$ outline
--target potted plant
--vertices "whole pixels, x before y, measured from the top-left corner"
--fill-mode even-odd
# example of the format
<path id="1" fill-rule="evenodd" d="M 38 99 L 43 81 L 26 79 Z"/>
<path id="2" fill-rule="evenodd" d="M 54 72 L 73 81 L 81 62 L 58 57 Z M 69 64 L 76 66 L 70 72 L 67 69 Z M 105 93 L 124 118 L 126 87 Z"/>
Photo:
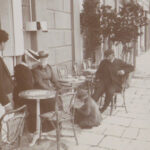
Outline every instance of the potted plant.
<path id="1" fill-rule="evenodd" d="M 101 35 L 100 19 L 99 4 L 99 0 L 84 0 L 83 6 L 83 10 L 80 15 L 81 31 L 83 37 L 85 53 L 84 58 L 87 59 L 93 57 L 91 58 L 95 59 L 95 50 L 101 45 L 101 41 L 102 41 L 100 34 Z"/>
<path id="2" fill-rule="evenodd" d="M 129 3 L 123 3 L 122 7 L 120 8 L 120 12 L 119 12 L 115 22 L 114 25 L 113 31 L 113 35 L 111 39 L 113 42 L 117 43 L 121 43 L 123 46 L 122 54 L 123 58 L 125 56 L 129 53 L 131 57 L 131 52 L 132 50 L 136 50 L 136 48 L 130 46 L 131 44 L 135 46 L 138 38 L 142 33 L 140 32 L 139 28 L 146 25 L 146 22 L 147 18 L 145 17 L 145 13 L 143 7 L 141 6 L 137 3 L 131 2 L 127 2 Z M 134 63 L 135 65 L 135 61 L 134 59 Z M 134 55 L 135 57 L 135 54 Z"/>
<path id="3" fill-rule="evenodd" d="M 102 5 L 100 8 L 100 25 L 102 33 L 101 33 L 103 41 L 104 44 L 107 40 L 107 43 L 106 43 L 110 49 L 111 45 L 112 46 L 111 38 L 112 38 L 115 25 L 117 16 L 117 14 L 113 8 L 112 10 L 112 7 L 108 5 Z M 104 49 L 105 50 L 107 48 L 104 48 Z M 103 45 L 105 46 L 105 44 Z"/>

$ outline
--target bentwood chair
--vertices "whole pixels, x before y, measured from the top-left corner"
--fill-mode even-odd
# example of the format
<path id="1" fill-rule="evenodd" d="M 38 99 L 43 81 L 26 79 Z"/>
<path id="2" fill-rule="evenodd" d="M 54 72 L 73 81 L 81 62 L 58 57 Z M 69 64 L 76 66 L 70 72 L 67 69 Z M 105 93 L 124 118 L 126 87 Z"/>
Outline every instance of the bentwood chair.
<path id="1" fill-rule="evenodd" d="M 1 119 L 0 132 L 0 150 L 12 150 L 20 147 L 21 139 L 21 138 L 23 134 L 24 126 L 26 115 L 26 107 L 25 105 L 17 109 L 11 111 L 5 114 L 4 115 Z"/>
<path id="2" fill-rule="evenodd" d="M 81 75 L 78 64 L 76 63 L 74 63 L 73 68 L 73 73 L 76 77 L 77 76 Z"/>
<path id="3" fill-rule="evenodd" d="M 115 109 L 118 107 L 124 107 L 124 108 L 126 112 L 127 113 L 128 113 L 126 105 L 125 92 L 125 91 L 128 87 L 128 82 L 127 84 L 128 78 L 129 77 L 125 77 L 123 80 L 122 86 L 122 90 L 120 92 L 116 92 L 114 95 L 113 100 L 111 104 L 111 108 L 110 115 L 112 114 L 113 107 L 115 107 Z M 122 97 L 123 102 L 121 106 L 120 105 L 118 106 L 117 103 L 117 97 L 119 93 Z"/>
<path id="4" fill-rule="evenodd" d="M 58 76 L 61 80 L 64 76 L 65 78 L 68 74 L 68 69 L 66 65 L 59 65 L 61 66 L 57 66 L 57 70 Z"/>
<path id="5" fill-rule="evenodd" d="M 47 120 L 51 122 L 53 126 L 56 130 L 56 135 L 57 139 L 56 141 L 59 148 L 60 146 L 60 137 L 74 137 L 75 139 L 76 144 L 78 144 L 78 142 L 74 125 L 74 111 L 73 109 L 75 104 L 76 98 L 76 91 L 72 90 L 71 90 L 68 92 L 65 91 L 67 90 L 65 89 L 62 90 L 56 93 L 56 100 L 55 111 L 49 112 L 41 115 L 41 119 L 44 120 L 46 119 Z M 73 135 L 70 135 L 62 134 L 62 130 L 66 128 L 64 126 L 63 128 L 63 123 L 67 122 L 70 121 L 72 127 L 69 129 L 72 129 L 73 133 Z M 66 92 L 64 93 L 63 90 Z"/>
<path id="6" fill-rule="evenodd" d="M 92 61 L 93 60 L 89 59 L 87 61 L 87 67 L 90 68 L 92 67 Z"/>
<path id="7" fill-rule="evenodd" d="M 113 109 L 116 109 L 118 107 L 123 107 L 125 109 L 126 113 L 128 113 L 126 105 L 125 92 L 128 87 L 129 87 L 128 84 L 128 77 L 124 77 L 122 84 L 122 90 L 119 92 L 115 92 L 112 100 L 110 104 L 110 115 L 112 115 Z M 100 96 L 102 97 L 100 98 L 98 104 L 99 102 L 99 107 L 101 108 L 103 104 L 105 99 L 105 95 L 102 95 L 104 96 Z M 117 99 L 118 95 L 121 95 L 122 99 L 122 105 L 118 105 L 117 103 Z"/>
<path id="8" fill-rule="evenodd" d="M 88 60 L 84 60 L 82 63 L 82 65 L 84 70 L 88 69 L 92 67 L 92 63 L 91 59 L 86 59 Z"/>

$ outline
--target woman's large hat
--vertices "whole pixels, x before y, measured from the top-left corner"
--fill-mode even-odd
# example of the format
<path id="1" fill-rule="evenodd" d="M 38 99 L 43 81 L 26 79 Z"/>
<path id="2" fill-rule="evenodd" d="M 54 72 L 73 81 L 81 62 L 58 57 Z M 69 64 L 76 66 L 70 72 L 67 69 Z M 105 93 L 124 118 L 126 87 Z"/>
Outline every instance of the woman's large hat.
<path id="1" fill-rule="evenodd" d="M 38 54 L 39 55 L 38 58 L 40 59 L 41 58 L 45 58 L 49 56 L 49 54 L 45 51 L 39 51 Z"/>
<path id="2" fill-rule="evenodd" d="M 41 58 L 45 58 L 49 56 L 49 55 L 46 51 L 42 51 L 36 52 L 30 49 L 26 49 L 25 52 L 25 54 L 32 58 L 36 60 L 39 60 Z"/>
<path id="3" fill-rule="evenodd" d="M 34 51 L 29 49 L 25 49 L 25 55 L 26 55 L 34 60 L 39 61 L 39 57 L 38 53 Z"/>

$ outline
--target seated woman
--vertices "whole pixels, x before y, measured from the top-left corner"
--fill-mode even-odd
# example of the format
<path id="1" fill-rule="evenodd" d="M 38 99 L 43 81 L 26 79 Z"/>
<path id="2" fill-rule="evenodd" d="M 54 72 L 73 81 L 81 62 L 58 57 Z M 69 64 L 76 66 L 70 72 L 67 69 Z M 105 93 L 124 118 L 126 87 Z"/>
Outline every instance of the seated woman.
<path id="1" fill-rule="evenodd" d="M 60 87 L 59 83 L 58 83 L 51 66 L 48 63 L 48 53 L 45 52 L 45 51 L 41 51 L 37 54 L 39 54 L 40 64 L 39 66 L 34 69 L 33 68 L 33 72 L 35 83 L 35 88 L 37 89 L 54 90 L 59 89 Z M 54 111 L 55 107 L 55 99 L 49 99 L 41 101 L 40 102 L 40 106 L 41 114 L 51 111 Z M 42 128 L 46 128 L 48 127 L 44 127 Z M 45 125 L 44 123 L 43 125 Z"/>
<path id="2" fill-rule="evenodd" d="M 92 127 L 100 125 L 102 120 L 102 117 L 100 112 L 98 106 L 92 97 L 90 97 L 86 91 L 81 89 L 81 90 L 78 91 L 77 95 L 80 100 L 84 103 L 82 107 L 78 108 L 75 109 L 75 123 L 76 123 L 82 128 L 92 128 Z"/>
<path id="3" fill-rule="evenodd" d="M 16 65 L 14 69 L 14 73 L 16 81 L 16 86 L 14 90 L 14 99 L 15 107 L 19 107 L 23 105 L 27 105 L 28 112 L 27 123 L 28 128 L 29 132 L 33 132 L 35 131 L 36 121 L 36 104 L 35 102 L 31 100 L 27 100 L 19 97 L 18 95 L 21 91 L 33 89 L 34 87 L 34 80 L 31 69 L 32 66 L 29 59 L 30 59 L 28 55 L 27 56 L 26 54 L 22 56 L 22 61 L 21 63 Z"/>
<path id="4" fill-rule="evenodd" d="M 59 83 L 58 83 L 56 78 L 55 77 L 54 73 L 51 66 L 48 63 L 48 53 L 47 53 L 44 51 L 40 51 L 39 54 L 40 64 L 37 68 L 36 67 L 33 71 L 35 82 L 35 87 L 39 89 L 54 90 L 60 87 Z"/>

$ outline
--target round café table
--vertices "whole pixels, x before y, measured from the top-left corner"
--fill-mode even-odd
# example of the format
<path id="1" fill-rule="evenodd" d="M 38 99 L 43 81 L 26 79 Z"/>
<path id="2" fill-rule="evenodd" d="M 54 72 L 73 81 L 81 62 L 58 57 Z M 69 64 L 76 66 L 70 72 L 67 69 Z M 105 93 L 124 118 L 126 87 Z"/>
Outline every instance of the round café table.
<path id="1" fill-rule="evenodd" d="M 73 87 L 71 88 L 76 89 L 78 87 L 86 81 L 86 78 L 83 76 L 74 76 L 76 77 L 72 76 L 68 76 L 70 77 L 65 77 L 61 79 L 58 80 L 60 84 L 61 85 L 65 87 Z"/>
<path id="2" fill-rule="evenodd" d="M 31 143 L 30 146 L 33 146 L 40 137 L 41 124 L 40 111 L 40 101 L 43 100 L 48 99 L 50 100 L 51 98 L 55 98 L 56 92 L 56 91 L 45 90 L 39 89 L 34 89 L 30 90 L 26 90 L 19 93 L 19 97 L 20 97 L 27 100 L 32 100 L 36 101 L 36 134 L 35 134 Z"/>
<path id="3" fill-rule="evenodd" d="M 95 74 L 97 70 L 97 69 L 92 68 L 88 68 L 88 69 L 83 70 L 83 72 L 86 72 L 90 74 Z"/>

